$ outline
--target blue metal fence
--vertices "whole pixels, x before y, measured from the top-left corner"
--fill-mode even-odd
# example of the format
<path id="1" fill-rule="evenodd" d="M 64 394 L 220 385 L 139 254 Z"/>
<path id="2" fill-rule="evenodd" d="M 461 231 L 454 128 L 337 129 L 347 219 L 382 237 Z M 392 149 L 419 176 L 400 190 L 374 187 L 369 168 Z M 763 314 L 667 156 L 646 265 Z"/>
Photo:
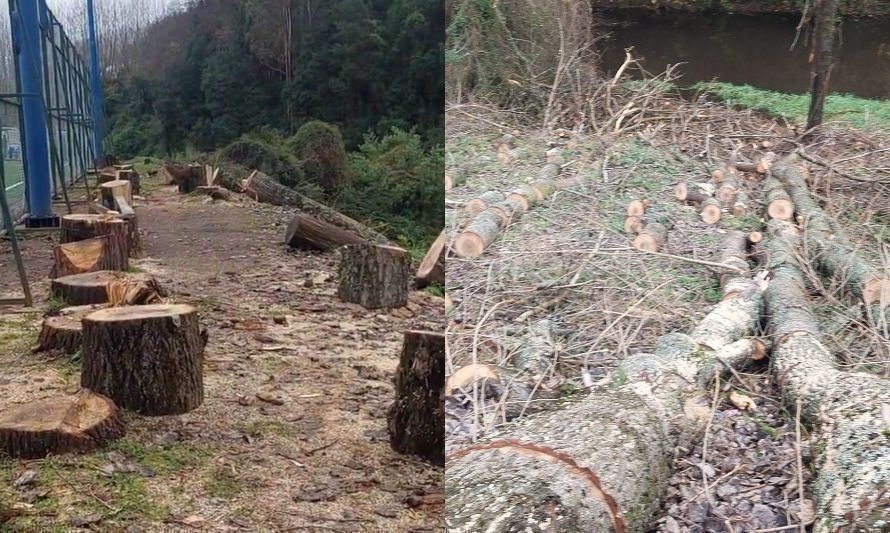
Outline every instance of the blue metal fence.
<path id="1" fill-rule="evenodd" d="M 67 200 L 68 189 L 84 177 L 97 159 L 96 147 L 101 147 L 101 135 L 97 130 L 93 103 L 98 88 L 92 87 L 90 69 L 58 19 L 47 6 L 45 0 L 8 0 L 16 71 L 16 94 L 0 95 L 0 129 L 3 133 L 3 152 L 0 156 L 7 170 L 5 187 L 15 218 L 20 220 L 27 212 L 31 218 L 48 218 L 53 214 L 52 201 Z"/>

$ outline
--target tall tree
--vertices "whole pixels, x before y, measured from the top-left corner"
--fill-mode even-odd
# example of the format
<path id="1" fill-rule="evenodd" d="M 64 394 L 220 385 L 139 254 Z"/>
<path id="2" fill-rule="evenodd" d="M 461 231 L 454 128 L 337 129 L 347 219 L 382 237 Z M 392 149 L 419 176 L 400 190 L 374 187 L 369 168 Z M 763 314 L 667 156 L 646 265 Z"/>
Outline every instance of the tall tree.
<path id="1" fill-rule="evenodd" d="M 810 54 L 811 76 L 811 98 L 806 127 L 808 132 L 822 123 L 824 103 L 828 90 L 833 58 L 833 50 L 837 39 L 838 9 L 839 0 L 814 0 L 812 24 L 812 41 Z"/>

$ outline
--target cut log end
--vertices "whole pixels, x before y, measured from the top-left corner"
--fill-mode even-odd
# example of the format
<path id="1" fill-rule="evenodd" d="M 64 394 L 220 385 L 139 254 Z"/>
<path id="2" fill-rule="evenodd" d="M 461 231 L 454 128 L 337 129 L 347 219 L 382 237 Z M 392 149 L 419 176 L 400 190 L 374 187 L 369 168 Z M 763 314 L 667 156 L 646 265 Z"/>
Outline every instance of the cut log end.
<path id="1" fill-rule="evenodd" d="M 720 220 L 722 215 L 720 205 L 718 201 L 712 199 L 702 203 L 700 214 L 702 220 L 707 224 L 716 224 Z"/>
<path id="2" fill-rule="evenodd" d="M 462 258 L 475 258 L 480 256 L 483 252 L 485 248 L 484 240 L 477 234 L 468 232 L 464 232 L 457 236 L 453 244 L 456 255 Z"/>
<path id="3" fill-rule="evenodd" d="M 676 198 L 681 201 L 685 201 L 687 197 L 688 193 L 688 187 L 686 183 L 680 182 L 675 185 L 674 189 L 674 193 Z"/>
<path id="4" fill-rule="evenodd" d="M 758 231 L 753 231 L 748 233 L 747 237 L 749 244 L 755 244 L 760 243 L 763 239 L 763 234 Z"/>
<path id="5" fill-rule="evenodd" d="M 769 203 L 767 211 L 770 218 L 788 221 L 792 220 L 794 212 L 794 205 L 790 200 L 782 198 L 778 198 Z"/>
<path id="6" fill-rule="evenodd" d="M 445 275 L 445 265 L 446 235 L 444 230 L 442 230 L 422 260 L 415 276 L 415 286 L 418 288 L 423 288 L 432 284 L 444 285 Z"/>
<path id="7" fill-rule="evenodd" d="M 667 230 L 663 225 L 654 222 L 645 225 L 641 233 L 633 240 L 633 245 L 636 249 L 644 251 L 655 252 L 666 242 Z"/>
<path id="8" fill-rule="evenodd" d="M 650 203 L 646 200 L 641 200 L 633 200 L 628 204 L 627 209 L 627 216 L 642 216 L 645 212 Z"/>
<path id="9" fill-rule="evenodd" d="M 472 387 L 474 383 L 481 381 L 488 381 L 496 383 L 500 383 L 501 380 L 497 368 L 489 364 L 475 363 L 463 367 L 458 370 L 447 379 L 445 387 L 445 394 L 450 395 L 455 393 L 462 389 Z"/>
<path id="10" fill-rule="evenodd" d="M 8 409 L 0 414 L 0 450 L 13 457 L 40 458 L 48 455 L 90 451 L 124 435 L 125 431 L 118 409 L 110 399 L 87 390 L 83 390 L 76 395 L 43 399 Z"/>
<path id="11" fill-rule="evenodd" d="M 626 233 L 637 234 L 641 232 L 644 226 L 642 218 L 638 216 L 629 216 L 625 218 L 624 225 L 624 230 Z"/>

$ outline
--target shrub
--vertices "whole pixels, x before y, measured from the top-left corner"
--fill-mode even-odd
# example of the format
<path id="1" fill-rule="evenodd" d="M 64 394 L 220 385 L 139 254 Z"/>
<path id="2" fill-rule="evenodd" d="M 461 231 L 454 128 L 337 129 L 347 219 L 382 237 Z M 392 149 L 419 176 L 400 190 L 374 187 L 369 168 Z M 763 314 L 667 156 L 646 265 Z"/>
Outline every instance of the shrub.
<path id="1" fill-rule="evenodd" d="M 263 140 L 263 135 L 257 136 L 248 133 L 221 150 L 220 155 L 232 162 L 247 168 L 261 171 L 273 177 L 283 184 L 298 189 L 304 186 L 306 181 L 306 176 L 300 162 L 281 145 Z"/>
<path id="2" fill-rule="evenodd" d="M 340 132 L 336 126 L 320 121 L 311 121 L 302 125 L 295 134 L 286 141 L 287 148 L 301 161 L 306 177 L 310 182 L 318 184 L 329 194 L 349 185 L 349 175 L 347 171 L 347 158 L 343 140 Z"/>

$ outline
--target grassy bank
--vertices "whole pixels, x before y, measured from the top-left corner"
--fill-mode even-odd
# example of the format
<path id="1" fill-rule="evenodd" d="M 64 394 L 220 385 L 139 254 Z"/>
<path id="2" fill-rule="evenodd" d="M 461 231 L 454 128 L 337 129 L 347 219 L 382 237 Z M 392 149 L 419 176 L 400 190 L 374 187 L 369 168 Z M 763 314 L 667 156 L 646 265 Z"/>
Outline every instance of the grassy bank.
<path id="1" fill-rule="evenodd" d="M 729 104 L 758 110 L 778 118 L 783 118 L 793 123 L 805 124 L 810 98 L 808 94 L 789 94 L 755 88 L 747 85 L 737 85 L 720 82 L 698 83 L 694 88 L 704 91 Z M 842 122 L 861 129 L 868 130 L 879 129 L 890 130 L 890 100 L 870 100 L 842 94 L 831 94 L 826 99 L 824 111 L 824 122 Z"/>

